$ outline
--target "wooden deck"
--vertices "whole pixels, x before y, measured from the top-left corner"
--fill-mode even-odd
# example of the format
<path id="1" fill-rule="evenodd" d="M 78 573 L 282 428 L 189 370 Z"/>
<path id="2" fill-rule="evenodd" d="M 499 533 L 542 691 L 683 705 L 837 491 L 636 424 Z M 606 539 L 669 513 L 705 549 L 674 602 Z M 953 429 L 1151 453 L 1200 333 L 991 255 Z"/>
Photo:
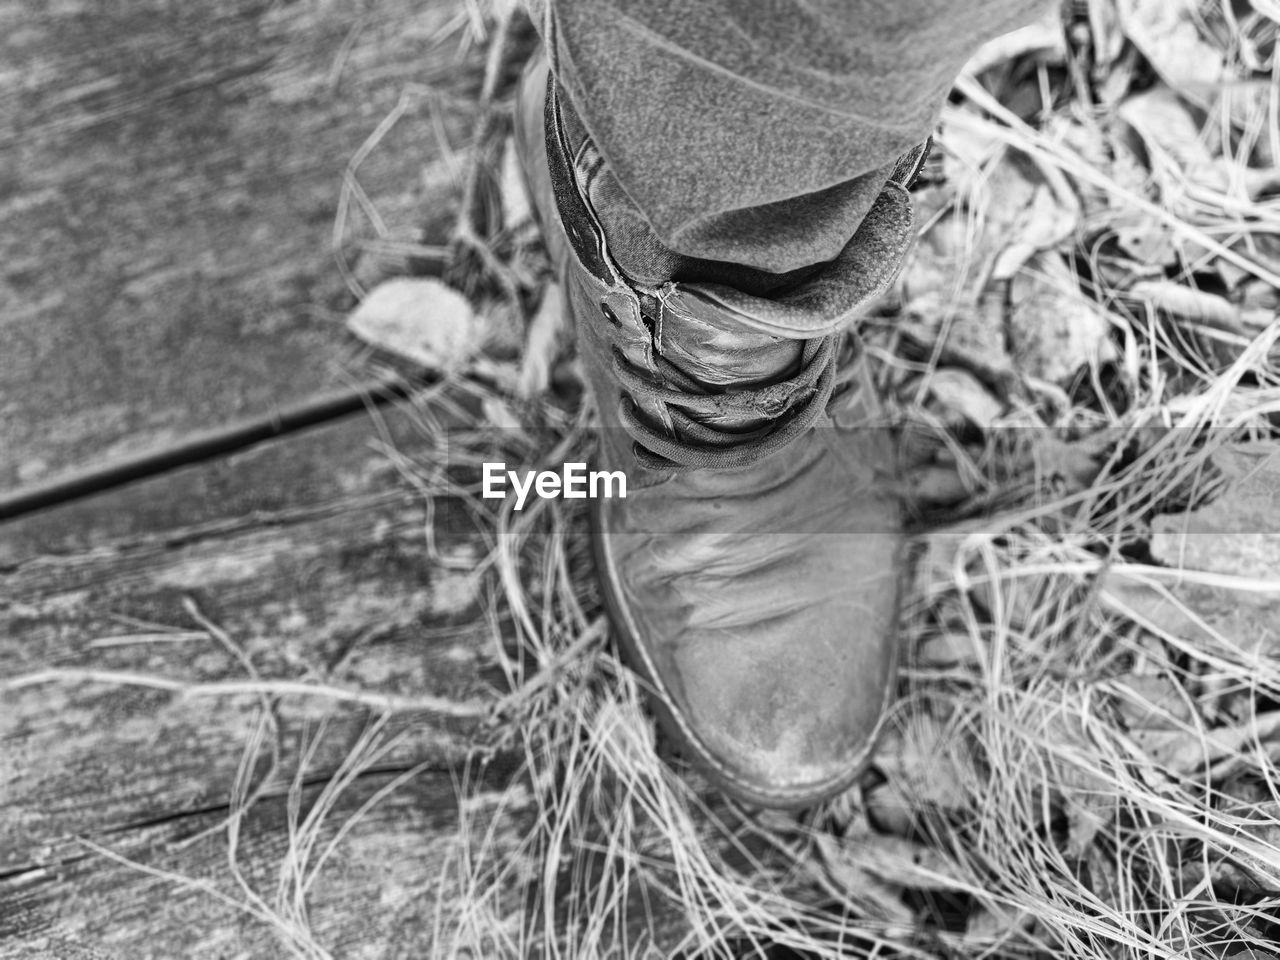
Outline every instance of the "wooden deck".
<path id="1" fill-rule="evenodd" d="M 475 531 L 440 526 L 438 547 L 459 565 L 452 573 L 428 562 L 424 505 L 375 446 L 375 419 L 363 411 L 0 522 L 0 707 L 0 956 L 34 958 L 302 956 L 254 910 L 236 875 L 257 891 L 298 890 L 347 819 L 380 791 L 391 791 L 355 821 L 307 890 L 305 926 L 337 957 L 428 956 L 438 883 L 452 847 L 457 771 L 476 724 L 489 639 L 465 565 L 476 557 Z M 130 2 L 0 0 L 0 502 L 142 455 L 161 455 L 196 435 L 302 403 L 372 375 L 342 325 L 353 298 L 331 254 L 344 167 L 404 96 L 409 108 L 361 169 L 360 182 L 391 233 L 430 241 L 448 220 L 454 192 L 441 142 L 465 149 L 481 67 L 477 56 L 460 60 L 461 7 L 443 0 Z M 372 730 L 378 704 L 330 696 L 266 697 L 255 683 L 296 680 L 411 699 L 392 724 Z M 408 450 L 415 440 L 406 417 L 388 408 L 382 428 Z M 353 212 L 343 244 L 354 261 L 353 235 L 373 231 Z M 300 836 L 313 839 L 310 859 L 300 858 Z M 259 800 L 238 816 L 247 793 Z"/>

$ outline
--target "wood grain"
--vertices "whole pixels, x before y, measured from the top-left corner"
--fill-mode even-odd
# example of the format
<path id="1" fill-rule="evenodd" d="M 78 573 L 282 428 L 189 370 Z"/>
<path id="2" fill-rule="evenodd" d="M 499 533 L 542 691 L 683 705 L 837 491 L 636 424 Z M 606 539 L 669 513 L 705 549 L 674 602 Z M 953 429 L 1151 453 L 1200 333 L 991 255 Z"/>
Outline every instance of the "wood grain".
<path id="1" fill-rule="evenodd" d="M 425 956 L 449 856 L 455 853 L 457 786 L 484 726 L 477 719 L 429 710 L 399 712 L 361 746 L 381 711 L 327 696 L 185 695 L 130 683 L 69 680 L 73 671 L 145 676 L 194 685 L 263 679 L 465 704 L 491 700 L 494 636 L 480 613 L 480 584 L 472 571 L 486 547 L 460 510 L 439 512 L 435 532 L 446 566 L 428 557 L 425 506 L 367 440 L 375 431 L 360 417 L 268 445 L 243 462 L 210 463 L 13 524 L 21 547 L 0 575 L 0 926 L 0 944 L 32 955 L 77 956 L 57 944 L 74 944 L 90 957 L 289 957 L 288 937 L 236 904 L 246 899 L 229 870 L 227 822 L 241 769 L 256 800 L 242 820 L 238 862 L 253 887 L 271 901 L 292 843 L 290 821 L 301 822 L 337 774 L 358 768 L 316 827 L 317 852 L 363 804 L 400 777 L 407 779 L 365 812 L 307 891 L 308 929 L 335 956 Z M 290 485 L 296 464 L 321 460 L 329 464 L 328 484 Z M 512 774 L 501 759 L 482 771 L 497 790 Z M 413 423 L 393 416 L 387 434 L 408 436 Z M 45 681 L 14 687 L 16 679 L 41 673 Z M 102 850 L 139 862 L 141 868 L 112 860 Z"/>
<path id="2" fill-rule="evenodd" d="M 342 317 L 353 301 L 330 252 L 345 165 L 404 97 L 406 111 L 360 169 L 359 180 L 388 232 L 403 238 L 447 221 L 455 187 L 440 144 L 465 151 L 480 68 L 478 50 L 460 56 L 466 20 L 450 0 L 335 0 L 319 3 L 213 0 L 197 3 L 0 0 L 0 472 L 0 490 L 30 484 L 121 454 L 164 445 L 193 431 L 306 397 L 343 380 L 342 366 L 356 349 L 342 330 Z M 379 232 L 357 210 L 342 240 L 348 257 L 357 257 L 356 241 Z"/>

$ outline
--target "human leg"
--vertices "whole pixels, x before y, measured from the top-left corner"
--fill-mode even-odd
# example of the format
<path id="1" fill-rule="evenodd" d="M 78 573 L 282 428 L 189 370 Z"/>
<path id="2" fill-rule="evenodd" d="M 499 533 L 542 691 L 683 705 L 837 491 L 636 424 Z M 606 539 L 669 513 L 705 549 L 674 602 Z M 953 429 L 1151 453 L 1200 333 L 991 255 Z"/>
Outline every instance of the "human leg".
<path id="1" fill-rule="evenodd" d="M 893 686 L 897 654 L 896 624 L 904 545 L 891 439 L 875 420 L 873 399 L 852 388 L 857 352 L 843 334 L 861 306 L 890 284 L 913 234 L 908 186 L 942 94 L 925 110 L 912 100 L 901 123 L 888 106 L 847 111 L 861 125 L 845 152 L 813 123 L 762 108 L 741 128 L 742 99 L 706 93 L 724 77 L 681 53 L 671 69 L 686 72 L 673 113 L 694 126 L 668 124 L 650 103 L 631 111 L 631 123 L 655 125 L 611 139 L 612 116 L 600 127 L 611 150 L 651 149 L 637 179 L 632 160 L 605 156 L 596 137 L 603 100 L 580 80 L 584 59 L 599 60 L 605 50 L 564 40 L 574 11 L 605 6 L 596 0 L 560 0 L 544 22 L 562 82 L 527 81 L 520 112 L 521 151 L 575 321 L 580 353 L 602 426 L 599 465 L 628 475 L 628 500 L 594 503 L 597 561 L 603 593 L 622 647 L 651 690 L 656 712 L 688 753 L 728 794 L 768 806 L 805 806 L 847 787 L 870 754 Z M 785 89 L 778 75 L 731 76 L 747 103 Z M 895 88 L 848 52 L 843 61 L 864 92 Z M 1040 12 L 1043 2 L 985 0 L 974 6 Z M 650 98 L 628 67 L 619 83 L 633 83 L 618 108 L 626 113 L 628 96 Z M 913 77 L 926 78 L 933 61 L 916 57 Z M 673 45 L 661 37 L 650 45 L 660 61 Z M 745 31 L 740 13 L 715 25 Z M 734 145 L 754 163 L 725 162 Z M 576 110 L 567 91 L 577 86 L 586 105 Z M 725 12 L 720 1 L 683 7 Z M 712 114 L 690 113 L 689 104 L 701 102 Z M 951 53 L 958 66 L 972 50 Z"/>
<path id="2" fill-rule="evenodd" d="M 984 40 L 1030 22 L 1053 7 L 1056 0 L 780 0 L 769 3 L 709 0 L 554 0 L 541 21 L 569 127 L 590 139 L 606 166 L 596 186 L 601 212 L 628 245 L 614 244 L 625 266 L 630 258 L 637 273 L 661 273 L 666 264 L 655 248 L 630 257 L 632 245 L 658 246 L 685 258 L 742 265 L 782 275 L 834 258 L 854 234 L 901 158 L 929 136 L 956 73 Z"/>

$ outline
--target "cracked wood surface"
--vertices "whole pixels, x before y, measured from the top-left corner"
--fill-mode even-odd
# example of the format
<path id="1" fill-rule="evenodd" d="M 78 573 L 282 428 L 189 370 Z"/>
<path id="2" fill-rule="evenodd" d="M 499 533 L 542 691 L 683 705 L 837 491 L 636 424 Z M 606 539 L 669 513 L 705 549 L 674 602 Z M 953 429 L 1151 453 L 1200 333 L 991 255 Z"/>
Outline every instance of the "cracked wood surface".
<path id="1" fill-rule="evenodd" d="M 239 0 L 97 2 L 93 0 L 0 0 L 0 490 L 35 484 L 110 458 L 160 447 L 200 430 L 258 414 L 347 382 L 342 368 L 357 350 L 342 328 L 352 297 L 334 264 L 331 247 L 345 166 L 405 95 L 408 109 L 359 170 L 360 184 L 391 234 L 446 228 L 453 203 L 452 167 L 441 156 L 441 137 L 464 149 L 480 75 L 480 54 L 458 57 L 465 18 L 452 0 L 335 0 L 318 4 Z M 349 258 L 356 259 L 356 240 L 376 233 L 364 214 L 353 208 L 343 242 Z"/>
<path id="2" fill-rule="evenodd" d="M 486 548 L 457 515 L 436 514 L 436 538 L 452 570 L 427 557 L 426 508 L 370 443 L 379 435 L 362 415 L 0 525 L 0 958 L 269 958 L 306 955 L 305 932 L 334 957 L 427 957 L 456 842 L 457 783 L 478 723 L 432 710 L 400 712 L 380 727 L 377 710 L 324 696 L 190 695 L 125 682 L 130 676 L 205 685 L 263 678 L 463 703 L 490 698 L 492 626 L 481 621 L 471 566 Z M 361 168 L 360 181 L 393 238 L 437 241 L 452 217 L 454 157 L 441 158 L 441 140 L 464 151 L 480 74 L 480 56 L 461 57 L 460 6 L 447 0 L 336 0 L 320 3 L 226 0 L 197 3 L 0 0 L 0 491 L 43 481 L 346 384 L 355 350 L 341 323 L 352 298 L 330 255 L 344 166 L 405 96 L 406 111 Z M 348 255 L 376 230 L 357 211 L 343 243 Z M 399 448 L 414 443 L 408 418 L 387 413 L 387 432 Z M 499 760 L 474 775 L 497 789 L 511 773 Z M 365 282 L 400 262 L 356 264 Z M 300 897 L 300 884 L 341 832 L 341 838 Z M 266 919 L 236 875 L 280 915 Z M 36 673 L 43 680 L 5 690 L 2 683 Z M 82 672 L 111 673 L 112 682 L 86 682 Z M 255 801 L 235 820 L 246 789 Z"/>
<path id="3" fill-rule="evenodd" d="M 0 528 L 11 552 L 0 585 L 0 700 L 0 955 L 63 957 L 284 957 L 290 933 L 257 917 L 231 871 L 228 821 L 239 775 L 258 797 L 240 822 L 236 862 L 250 886 L 272 903 L 278 886 L 298 883 L 287 870 L 298 827 L 324 796 L 325 815 L 316 819 L 310 866 L 351 815 L 402 776 L 407 779 L 371 806 L 320 869 L 306 895 L 306 929 L 335 956 L 427 956 L 440 882 L 455 849 L 457 779 L 477 731 L 476 721 L 428 711 L 397 713 L 369 740 L 379 712 L 320 696 L 283 696 L 267 702 L 256 694 L 196 697 L 129 684 L 57 680 L 12 688 L 13 679 L 37 672 L 91 670 L 196 683 L 275 679 L 462 702 L 492 697 L 491 627 L 479 617 L 479 588 L 470 570 L 486 549 L 458 511 L 437 513 L 438 547 L 456 570 L 432 563 L 427 554 L 424 505 L 368 441 L 376 433 L 365 415 L 265 445 L 231 460 L 190 468 Z M 291 485 L 295 465 L 316 460 L 329 464 L 325 482 Z M 398 446 L 410 446 L 413 425 L 393 411 L 385 429 Z M 332 781 L 346 772 L 350 781 L 331 799 Z M 500 786 L 502 766 L 487 773 Z"/>

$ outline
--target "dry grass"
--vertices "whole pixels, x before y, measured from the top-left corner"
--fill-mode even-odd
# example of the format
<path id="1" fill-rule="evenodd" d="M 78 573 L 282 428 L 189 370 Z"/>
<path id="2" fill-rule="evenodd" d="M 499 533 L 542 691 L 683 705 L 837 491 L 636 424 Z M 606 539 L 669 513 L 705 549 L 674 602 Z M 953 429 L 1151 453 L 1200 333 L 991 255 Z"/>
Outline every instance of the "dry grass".
<path id="1" fill-rule="evenodd" d="M 1280 384 L 1274 359 L 1280 327 L 1254 309 L 1275 286 L 1280 213 L 1257 157 L 1280 157 L 1275 85 L 1242 116 L 1221 100 L 1197 112 L 1200 153 L 1148 140 L 1139 178 L 1120 162 L 1138 147 L 1116 118 L 1138 92 L 1167 89 L 1114 18 L 1115 5 L 1092 2 L 1095 70 L 1068 54 L 1061 64 L 1022 48 L 959 86 L 966 98 L 943 118 L 943 169 L 921 200 L 924 256 L 952 235 L 946 267 L 922 293 L 917 272 L 865 331 L 883 394 L 922 435 L 927 464 L 956 480 L 927 508 L 901 636 L 909 655 L 890 729 L 868 777 L 847 795 L 802 815 L 750 812 L 725 801 L 658 743 L 636 679 L 615 657 L 595 594 L 583 517 L 558 501 L 537 501 L 521 513 L 479 499 L 479 464 L 496 459 L 527 466 L 590 458 L 590 417 L 550 395 L 524 404 L 461 378 L 416 400 L 426 452 L 387 451 L 431 506 L 469 512 L 491 548 L 474 575 L 487 584 L 495 653 L 509 689 L 476 754 L 520 757 L 521 772 L 498 794 L 463 776 L 457 840 L 439 891 L 432 955 L 451 958 L 760 957 L 1230 957 L 1280 941 L 1280 776 L 1280 646 L 1227 635 L 1186 602 L 1187 583 L 1246 593 L 1280 590 L 1274 580 L 1171 570 L 1140 559 L 1153 515 L 1216 493 L 1212 462 L 1223 445 L 1272 435 Z M 249 803 L 243 776 L 226 832 L 242 908 L 274 927 L 295 956 L 328 956 L 308 931 L 307 891 L 347 827 L 320 846 L 318 828 L 347 782 L 389 749 L 376 724 L 305 818 L 295 809 L 290 855 L 272 892 L 251 887 L 236 873 L 237 812 Z M 1104 330 L 1080 348 L 1074 381 L 1045 375 L 1046 350 L 1013 357 L 964 341 L 965 332 L 1023 329 L 989 294 L 1042 274 Z M 1248 18 L 1214 5 L 1199 8 L 1223 61 L 1274 75 L 1275 10 L 1258 2 Z M 1015 170 L 1019 183 L 1046 187 L 1047 220 L 1021 225 L 1021 254 L 990 239 L 1013 228 L 989 185 Z M 497 295 L 537 300 L 538 256 L 505 234 L 489 250 Z M 390 116 L 349 168 L 337 238 L 356 230 L 345 218 L 363 209 L 377 249 L 392 234 L 358 187 L 359 163 L 404 111 Z M 451 26 L 467 45 L 487 37 L 487 10 L 468 2 Z M 937 390 L 941 370 L 961 371 L 969 413 L 958 417 Z M 446 430 L 442 423 L 479 408 L 474 431 Z M 269 709 L 246 754 L 249 771 L 264 745 Z M 1133 252 L 1144 241 L 1174 253 L 1170 262 Z M 482 237 L 469 221 L 464 245 L 474 254 Z"/>
<path id="2" fill-rule="evenodd" d="M 1274 359 L 1278 327 L 1241 312 L 1241 296 L 1203 285 L 1218 264 L 1234 289 L 1280 284 L 1274 258 L 1256 253 L 1277 234 L 1277 205 L 1258 184 L 1257 145 L 1276 142 L 1274 104 L 1234 125 L 1209 111 L 1204 130 L 1220 124 L 1212 177 L 1155 141 L 1147 143 L 1147 178 L 1122 182 L 1113 158 L 1133 146 L 1113 118 L 1137 91 L 1143 61 L 1128 41 L 1090 85 L 1110 98 L 1091 102 L 1071 80 L 1077 60 L 1047 66 L 1022 52 L 1005 74 L 962 78 L 965 104 L 948 108 L 941 144 L 954 157 L 948 134 L 984 144 L 962 195 L 950 179 L 922 201 L 933 220 L 959 216 L 964 239 L 951 293 L 1015 277 L 1031 254 L 1011 266 L 983 246 L 1008 212 L 985 207 L 979 186 L 1013 156 L 1053 193 L 1048 237 L 1031 237 L 1032 252 L 1059 250 L 1073 266 L 1068 293 L 1104 316 L 1112 355 L 1082 354 L 1080 379 L 1098 390 L 1036 380 L 1036 371 L 934 341 L 923 357 L 906 349 L 898 328 L 915 323 L 923 339 L 986 320 L 983 297 L 948 296 L 950 316 L 914 317 L 908 293 L 868 330 L 881 384 L 905 418 L 935 430 L 955 423 L 926 398 L 940 367 L 963 367 L 1004 405 L 977 441 L 947 441 L 966 494 L 930 518 L 966 517 L 924 534 L 902 637 L 911 657 L 876 773 L 847 796 L 800 816 L 752 813 L 726 803 L 658 745 L 638 685 L 602 638 L 575 645 L 598 615 L 580 517 L 551 502 L 521 514 L 480 510 L 471 479 L 488 458 L 530 464 L 589 454 L 589 432 L 552 404 L 526 414 L 523 429 L 451 436 L 439 459 L 412 468 L 427 496 L 472 503 L 479 523 L 493 531 L 493 605 L 516 624 L 505 663 L 513 690 L 538 682 L 499 739 L 525 757 L 518 787 L 465 808 L 449 890 L 466 892 L 458 912 L 439 916 L 436 952 L 449 957 L 793 956 L 1216 957 L 1276 943 L 1280 879 L 1275 705 L 1280 702 L 1280 650 L 1185 626 L 1198 620 L 1163 567 L 1137 562 L 1153 516 L 1219 492 L 1211 464 L 1222 445 L 1269 435 L 1280 390 Z M 1084 482 L 1050 483 L 1037 455 L 1045 449 L 1102 452 Z M 1135 223 L 1174 249 L 1178 270 L 1116 250 L 1118 227 Z M 1276 34 L 1273 20 L 1222 18 L 1254 50 Z M 1008 105 L 1017 84 L 1040 87 L 1044 108 L 1029 119 Z M 1221 589 L 1277 591 L 1275 581 L 1205 575 Z M 1117 24 L 1094 19 L 1095 38 L 1116 40 Z M 506 819 L 522 824 L 518 842 L 494 826 Z M 1228 64 L 1242 56 L 1243 42 L 1219 46 Z M 1104 364 L 1125 389 L 1101 389 Z"/>

